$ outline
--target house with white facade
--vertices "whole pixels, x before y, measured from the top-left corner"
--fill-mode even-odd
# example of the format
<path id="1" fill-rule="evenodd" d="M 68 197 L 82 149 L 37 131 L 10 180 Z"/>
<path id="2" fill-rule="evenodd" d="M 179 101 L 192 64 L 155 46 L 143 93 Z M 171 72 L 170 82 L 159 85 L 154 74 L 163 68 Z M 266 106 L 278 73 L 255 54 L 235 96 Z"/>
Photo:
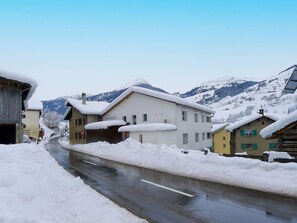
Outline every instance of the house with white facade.
<path id="1" fill-rule="evenodd" d="M 22 114 L 23 134 L 28 136 L 36 140 L 40 138 L 38 137 L 41 137 L 40 132 L 40 127 L 39 122 L 40 118 L 43 108 L 42 102 L 30 100 L 29 102 L 28 100 L 28 106 L 27 108 Z"/>
<path id="2" fill-rule="evenodd" d="M 211 118 L 215 111 L 206 107 L 172 95 L 134 86 L 128 89 L 106 107 L 101 113 L 102 121 L 117 120 L 123 120 L 127 125 L 118 128 L 118 131 L 123 133 L 123 139 L 130 137 L 137 140 L 142 143 L 146 142 L 148 143 L 159 144 L 176 145 L 180 148 L 189 149 L 201 149 L 212 146 L 211 131 Z"/>

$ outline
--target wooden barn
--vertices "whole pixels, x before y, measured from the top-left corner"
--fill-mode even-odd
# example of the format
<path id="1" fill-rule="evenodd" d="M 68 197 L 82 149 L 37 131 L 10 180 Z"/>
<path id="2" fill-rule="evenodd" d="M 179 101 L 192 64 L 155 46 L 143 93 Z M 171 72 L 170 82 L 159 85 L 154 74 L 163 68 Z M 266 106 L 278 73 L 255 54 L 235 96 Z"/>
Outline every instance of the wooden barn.
<path id="1" fill-rule="evenodd" d="M 277 143 L 279 151 L 286 152 L 290 155 L 296 158 L 297 158 L 297 111 L 294 111 L 283 118 L 272 124 L 263 129 L 260 133 L 263 138 L 268 139 L 277 139 L 278 143 Z"/>
<path id="2" fill-rule="evenodd" d="M 27 105 L 27 100 L 31 97 L 37 86 L 37 83 L 33 80 L 23 76 L 16 74 L 0 71 L 0 144 L 13 144 L 17 143 L 22 142 L 22 111 L 26 109 Z"/>

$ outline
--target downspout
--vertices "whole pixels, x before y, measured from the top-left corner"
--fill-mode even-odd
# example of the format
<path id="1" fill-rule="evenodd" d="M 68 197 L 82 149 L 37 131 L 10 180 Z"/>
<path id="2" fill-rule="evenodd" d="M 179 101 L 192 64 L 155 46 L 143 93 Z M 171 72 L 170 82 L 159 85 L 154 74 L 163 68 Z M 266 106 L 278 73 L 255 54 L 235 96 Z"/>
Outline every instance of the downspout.
<path id="1" fill-rule="evenodd" d="M 30 87 L 23 90 L 20 90 L 20 112 L 19 119 L 20 117 L 19 124 L 19 143 L 22 143 L 23 141 L 22 126 L 22 94 L 23 92 L 31 89 L 33 87 Z"/>

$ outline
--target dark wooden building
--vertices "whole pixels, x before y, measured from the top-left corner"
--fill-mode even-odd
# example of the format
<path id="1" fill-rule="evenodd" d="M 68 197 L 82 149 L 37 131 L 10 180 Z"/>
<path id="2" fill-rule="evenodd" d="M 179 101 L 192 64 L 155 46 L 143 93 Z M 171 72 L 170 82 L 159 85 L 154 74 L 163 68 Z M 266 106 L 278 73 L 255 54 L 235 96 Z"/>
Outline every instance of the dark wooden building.
<path id="1" fill-rule="evenodd" d="M 13 144 L 18 143 L 22 141 L 22 110 L 25 110 L 27 104 L 27 100 L 31 97 L 37 85 L 34 81 L 22 76 L 14 74 L 9 74 L 5 72 L 0 72 L 0 144 Z"/>
<path id="2" fill-rule="evenodd" d="M 261 134 L 263 138 L 268 139 L 277 139 L 278 150 L 283 152 L 287 152 L 290 155 L 296 158 L 297 158 L 297 111 L 296 111 L 279 120 L 273 124 L 262 130 L 260 134 Z"/>

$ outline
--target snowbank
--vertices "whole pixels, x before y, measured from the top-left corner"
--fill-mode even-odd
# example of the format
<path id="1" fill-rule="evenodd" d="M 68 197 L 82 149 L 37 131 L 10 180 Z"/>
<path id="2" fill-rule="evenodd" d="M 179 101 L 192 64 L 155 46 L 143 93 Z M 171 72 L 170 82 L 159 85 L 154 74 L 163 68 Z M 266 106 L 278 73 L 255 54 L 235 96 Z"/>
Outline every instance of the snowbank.
<path id="1" fill-rule="evenodd" d="M 257 160 L 235 157 L 225 157 L 212 153 L 205 154 L 199 151 L 191 151 L 187 154 L 182 153 L 181 150 L 174 146 L 146 144 L 141 144 L 135 141 L 129 139 L 118 144 L 109 144 L 105 142 L 100 142 L 82 145 L 70 146 L 68 142 L 60 142 L 62 146 L 75 150 L 98 156 L 104 158 L 116 161 L 121 162 L 174 174 L 214 182 L 246 188 L 279 194 L 289 196 L 297 197 L 297 164 L 293 163 L 282 164 L 278 163 L 268 163 Z"/>
<path id="2" fill-rule="evenodd" d="M 273 162 L 274 160 L 279 158 L 280 159 L 294 159 L 294 157 L 292 157 L 286 152 L 269 151 L 268 151 L 264 152 L 264 154 L 268 154 L 268 162 Z"/>
<path id="3" fill-rule="evenodd" d="M 126 222 L 145 222 L 113 203 L 84 184 L 80 178 L 75 178 L 69 173 L 59 166 L 56 162 L 44 149 L 41 145 L 38 146 L 30 144 L 21 144 L 17 145 L 0 145 L 0 196 L 1 200 L 0 205 L 0 222 L 29 223 L 53 223 L 58 222 L 69 223 L 73 223 Z"/>

